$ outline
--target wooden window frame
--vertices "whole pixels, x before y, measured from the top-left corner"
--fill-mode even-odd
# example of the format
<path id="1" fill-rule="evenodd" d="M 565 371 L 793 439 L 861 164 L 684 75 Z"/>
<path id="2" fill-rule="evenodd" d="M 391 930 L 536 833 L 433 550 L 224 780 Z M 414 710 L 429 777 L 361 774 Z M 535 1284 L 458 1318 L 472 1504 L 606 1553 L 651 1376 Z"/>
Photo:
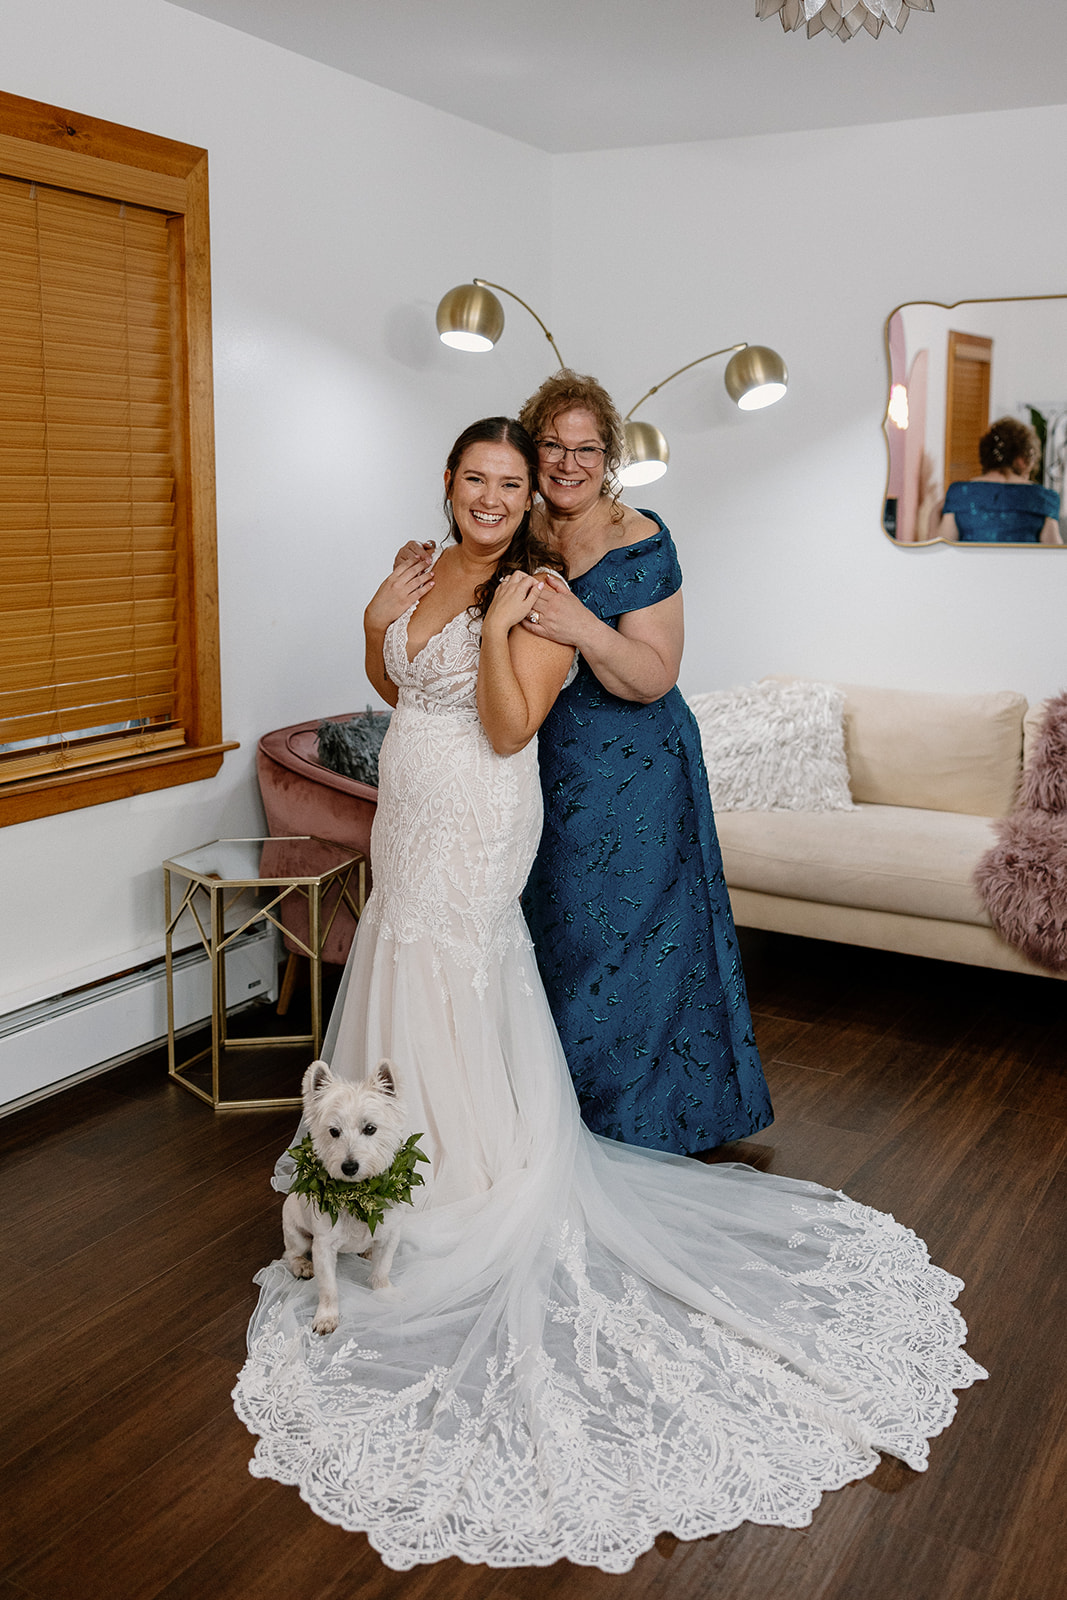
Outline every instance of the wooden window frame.
<path id="1" fill-rule="evenodd" d="M 238 746 L 223 740 L 219 646 L 213 417 L 207 150 L 0 92 L 0 172 L 85 193 L 164 209 L 182 219 L 183 305 L 179 331 L 185 378 L 180 417 L 174 418 L 178 491 L 183 511 L 179 536 L 178 567 L 184 655 L 178 672 L 186 741 L 182 746 L 0 784 L 0 826 L 210 778 L 218 772 L 225 752 Z"/>

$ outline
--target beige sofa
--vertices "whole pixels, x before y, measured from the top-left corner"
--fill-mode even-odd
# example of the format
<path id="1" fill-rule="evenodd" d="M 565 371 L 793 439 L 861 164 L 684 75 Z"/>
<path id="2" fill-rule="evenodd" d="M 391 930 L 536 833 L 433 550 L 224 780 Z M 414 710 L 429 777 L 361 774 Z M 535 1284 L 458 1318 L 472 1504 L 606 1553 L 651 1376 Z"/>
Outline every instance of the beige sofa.
<path id="1" fill-rule="evenodd" d="M 1050 977 L 1011 948 L 997 935 L 970 881 L 977 861 L 995 840 L 990 819 L 1004 815 L 1013 805 L 1024 762 L 1040 729 L 1043 706 L 1028 707 L 1024 697 L 1010 692 L 969 695 L 950 695 L 842 685 L 852 811 L 721 811 L 716 816 L 735 921 L 740 925 Z"/>

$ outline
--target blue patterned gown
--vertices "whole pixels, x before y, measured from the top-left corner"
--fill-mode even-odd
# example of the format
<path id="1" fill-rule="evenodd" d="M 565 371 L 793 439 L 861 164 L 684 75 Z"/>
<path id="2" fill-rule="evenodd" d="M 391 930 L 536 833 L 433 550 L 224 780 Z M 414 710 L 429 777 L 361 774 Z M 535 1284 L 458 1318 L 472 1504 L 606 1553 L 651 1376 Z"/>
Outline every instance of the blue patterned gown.
<path id="1" fill-rule="evenodd" d="M 1047 518 L 1059 519 L 1061 498 L 1056 492 L 1035 483 L 1013 484 L 992 481 L 973 480 L 950 484 L 942 510 L 955 516 L 960 542 L 1038 543 Z"/>
<path id="2" fill-rule="evenodd" d="M 695 718 L 677 688 L 648 706 L 609 693 L 581 659 L 576 679 L 561 694 L 538 735 L 545 818 L 540 846 L 523 901 L 550 1003 L 587 1125 L 595 1132 L 636 1145 L 691 1154 L 752 1133 L 773 1120 L 769 1095 L 757 1052 Z M 680 588 L 681 574 L 670 533 L 656 517 L 658 532 L 636 544 L 610 551 L 570 588 L 598 617 L 616 626 L 620 616 L 664 600 Z"/>

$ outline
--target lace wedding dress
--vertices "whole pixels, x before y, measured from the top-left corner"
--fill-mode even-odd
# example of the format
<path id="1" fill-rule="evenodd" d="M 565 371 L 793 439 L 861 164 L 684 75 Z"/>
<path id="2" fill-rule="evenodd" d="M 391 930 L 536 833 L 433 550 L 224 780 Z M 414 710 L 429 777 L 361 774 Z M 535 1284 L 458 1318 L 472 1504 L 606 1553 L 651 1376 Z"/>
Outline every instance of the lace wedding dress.
<path id="1" fill-rule="evenodd" d="M 372 841 L 374 880 L 325 1049 L 335 1071 L 359 1077 L 383 1055 L 396 1061 L 433 1173 L 407 1216 L 388 1291 L 370 1291 L 367 1261 L 340 1257 L 340 1328 L 326 1339 L 310 1332 L 318 1291 L 276 1261 L 259 1275 L 261 1293 L 234 1398 L 238 1414 L 259 1437 L 251 1472 L 296 1486 L 321 1518 L 365 1533 L 388 1566 L 401 1569 L 451 1556 L 495 1566 L 545 1565 L 562 1558 L 620 1573 L 665 1530 L 690 1540 L 752 1522 L 803 1527 L 823 1492 L 871 1472 L 883 1450 L 922 1470 L 930 1439 L 952 1421 L 958 1390 L 986 1375 L 961 1349 L 966 1328 L 952 1303 L 962 1284 L 930 1263 L 923 1243 L 897 1222 L 818 1185 L 641 1150 L 594 1137 L 584 1128 L 517 901 L 538 841 L 541 803 L 534 746 L 506 759 L 493 753 L 475 712 L 479 625 L 457 617 L 409 663 L 406 615 L 387 633 L 386 665 L 401 694 L 381 755 L 379 803 Z"/>

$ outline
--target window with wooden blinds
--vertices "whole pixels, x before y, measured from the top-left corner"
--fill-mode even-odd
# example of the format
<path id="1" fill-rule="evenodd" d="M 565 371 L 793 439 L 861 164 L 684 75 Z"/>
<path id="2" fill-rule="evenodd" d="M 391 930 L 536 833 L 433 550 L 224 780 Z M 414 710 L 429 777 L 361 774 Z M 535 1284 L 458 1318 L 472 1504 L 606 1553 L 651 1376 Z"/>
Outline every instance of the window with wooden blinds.
<path id="1" fill-rule="evenodd" d="M 170 252 L 167 218 L 144 208 L 0 176 L 0 586 L 5 596 L 0 628 L 0 778 L 113 759 L 114 754 L 185 743 L 177 707 L 175 477 L 171 447 Z"/>
<path id="2" fill-rule="evenodd" d="M 211 775 L 223 755 L 218 679 L 207 277 L 206 153 L 9 96 L 0 96 L 0 820 L 11 821 Z"/>

